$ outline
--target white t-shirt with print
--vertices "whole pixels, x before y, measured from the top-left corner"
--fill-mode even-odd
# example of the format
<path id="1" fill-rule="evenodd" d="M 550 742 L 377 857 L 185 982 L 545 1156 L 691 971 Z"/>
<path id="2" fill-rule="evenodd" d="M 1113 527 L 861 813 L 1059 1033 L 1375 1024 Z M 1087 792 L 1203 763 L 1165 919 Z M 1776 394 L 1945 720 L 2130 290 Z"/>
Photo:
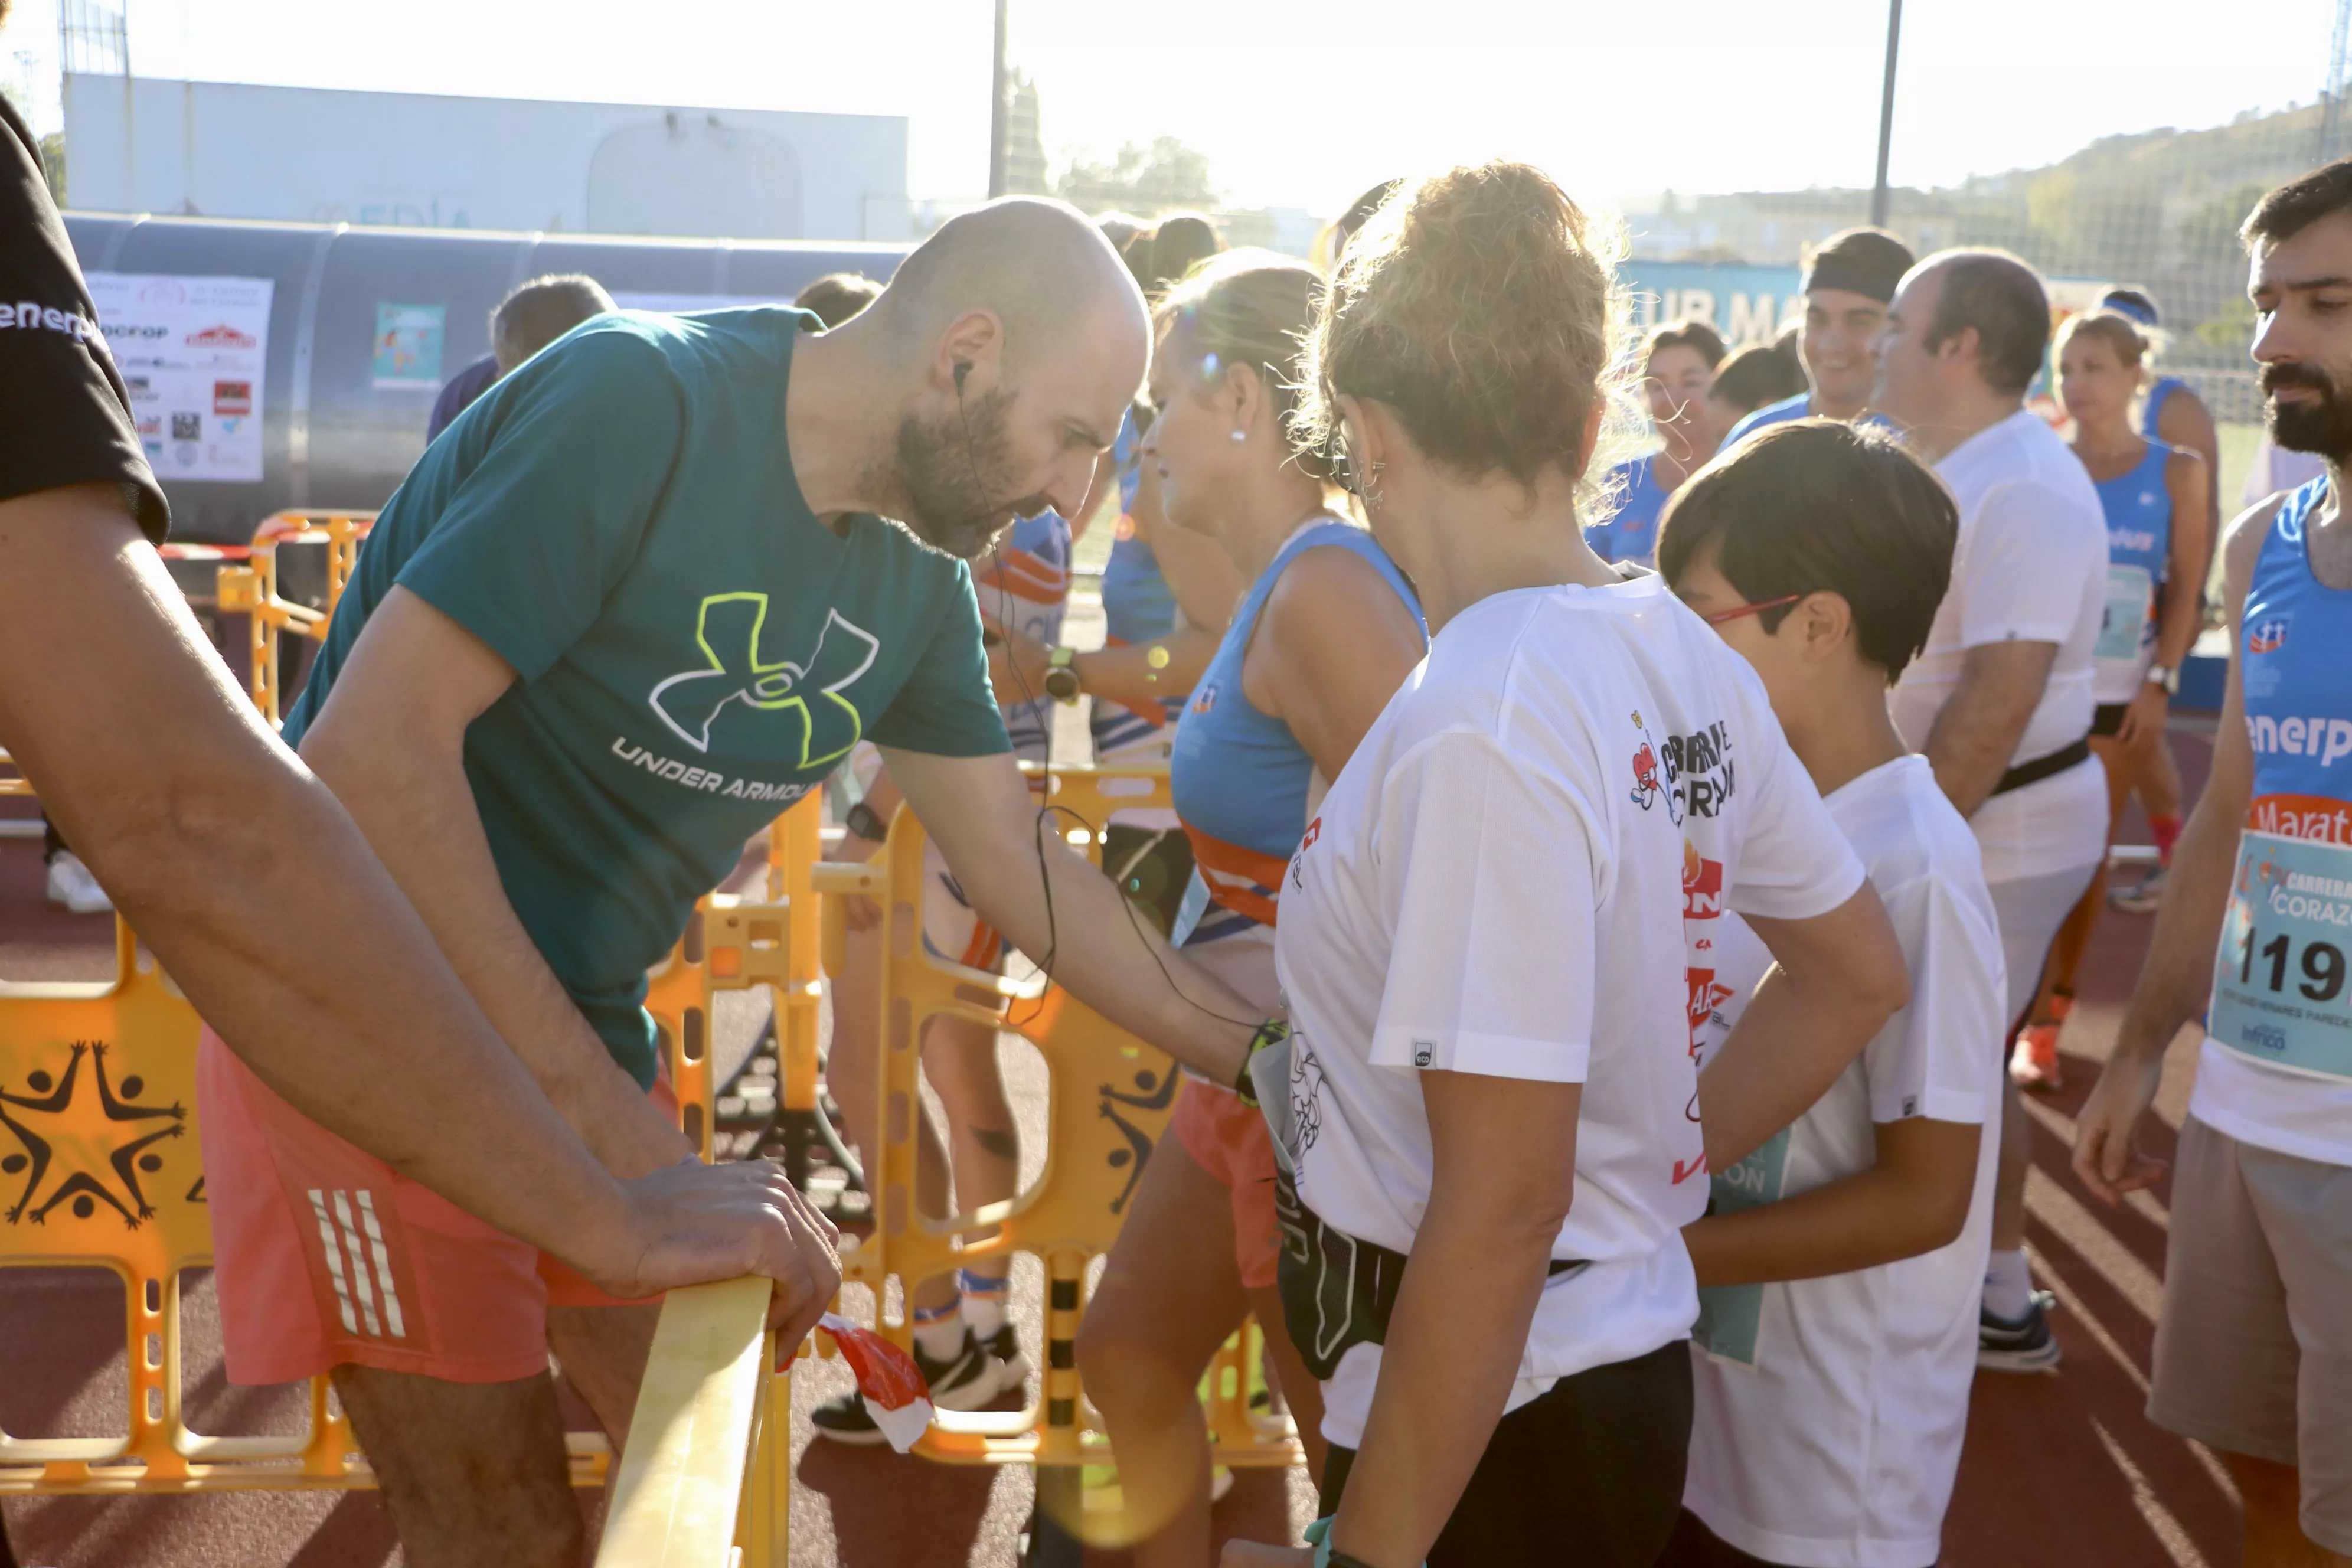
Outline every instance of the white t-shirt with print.
<path id="1" fill-rule="evenodd" d="M 1605 588 L 1529 588 L 1481 600 L 1445 626 L 1335 781 L 1289 868 L 1276 958 L 1294 1026 L 1291 1158 L 1304 1205 L 1338 1230 L 1408 1254 L 1431 1194 L 1433 1158 L 1420 1068 L 1582 1085 L 1573 1204 L 1552 1256 L 1590 1265 L 1551 1279 L 1537 1309 L 1512 1405 L 1535 1397 L 1562 1375 L 1643 1355 L 1687 1334 L 1696 1310 L 1696 1285 L 1679 1231 L 1707 1201 L 1687 1005 L 1686 887 L 1761 916 L 1801 920 L 1827 912 L 1855 894 L 1864 873 L 1787 744 L 1755 674 L 1653 575 Z M 1326 1388 L 1325 1436 L 1343 1447 L 1359 1445 L 1379 1370 L 1379 1346 L 1351 1347 Z"/>
<path id="2" fill-rule="evenodd" d="M 1810 1280 L 1707 1289 L 1694 1355 L 1696 1409 L 1685 1502 L 1716 1535 L 1753 1556 L 1801 1568 L 1921 1568 L 1935 1562 L 1966 1427 L 1999 1142 L 2000 1053 L 2006 1020 L 2002 950 L 1975 841 L 1921 757 L 1908 756 L 1874 770 L 1830 795 L 1826 805 L 1864 864 L 1903 945 L 1913 998 L 1802 1118 L 1714 1184 L 1718 1214 L 1798 1194 L 1867 1170 L 1875 1163 L 1875 1125 L 1916 1117 L 1982 1126 L 1970 1208 L 1959 1237 L 1938 1250 L 1876 1268 Z M 1718 1047 L 1771 962 L 1760 940 L 1737 917 L 1724 920 L 1718 959 L 1721 1000 L 1698 1030 L 1704 1061 Z"/>
<path id="3" fill-rule="evenodd" d="M 1909 747 L 1924 751 L 1937 718 L 1959 684 L 1968 649 L 2011 640 L 2056 644 L 2058 650 L 2042 694 L 2011 758 L 2012 766 L 2053 753 L 2086 736 L 2094 718 L 2095 647 L 2104 617 L 2108 563 L 2107 528 L 2095 486 L 2080 462 L 2040 416 L 2024 409 L 1963 442 L 1936 466 L 1959 504 L 1959 526 L 1949 588 L 1932 624 L 1924 652 L 1905 669 L 1890 698 L 1893 718 Z M 2101 768 L 2086 763 L 1987 801 L 1969 822 L 1982 849 L 1986 879 L 1996 884 L 2093 864 L 2104 856 L 2107 826 L 2105 780 Z"/>

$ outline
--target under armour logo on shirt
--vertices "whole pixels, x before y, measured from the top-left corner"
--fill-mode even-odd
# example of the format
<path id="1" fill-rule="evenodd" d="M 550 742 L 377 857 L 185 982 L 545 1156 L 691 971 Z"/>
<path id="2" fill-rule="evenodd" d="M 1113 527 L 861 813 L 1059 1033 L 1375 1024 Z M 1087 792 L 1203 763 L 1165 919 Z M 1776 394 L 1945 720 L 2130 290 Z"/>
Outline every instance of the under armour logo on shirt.
<path id="1" fill-rule="evenodd" d="M 801 722 L 800 768 L 815 767 L 846 753 L 862 736 L 862 719 L 856 707 L 839 694 L 870 669 L 878 653 L 880 640 L 831 610 L 805 664 L 763 658 L 762 635 L 770 601 L 765 593 L 738 592 L 709 595 L 699 605 L 696 637 L 708 667 L 670 676 L 653 687 L 647 701 L 666 726 L 697 752 L 709 752 L 713 729 L 728 704 L 738 703 L 754 710 L 793 713 Z"/>

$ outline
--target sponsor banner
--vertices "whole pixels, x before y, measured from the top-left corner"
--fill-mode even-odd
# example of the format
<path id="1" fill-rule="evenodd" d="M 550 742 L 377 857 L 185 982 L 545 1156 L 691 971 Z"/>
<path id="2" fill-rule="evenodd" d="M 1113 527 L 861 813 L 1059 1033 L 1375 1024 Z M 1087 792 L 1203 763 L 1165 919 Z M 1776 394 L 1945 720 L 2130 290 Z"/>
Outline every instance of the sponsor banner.
<path id="1" fill-rule="evenodd" d="M 264 379 L 273 281 L 266 279 L 91 272 L 86 278 L 106 340 L 130 393 L 134 418 L 145 455 L 160 479 L 255 483 L 264 478 Z"/>
<path id="2" fill-rule="evenodd" d="M 1620 279 L 1631 294 L 1635 324 L 1643 330 L 1685 318 L 1709 323 L 1730 346 L 1771 341 L 1784 324 L 1802 321 L 1803 301 L 1798 290 L 1801 274 L 1798 268 L 1707 263 L 1632 260 L 1620 267 Z"/>
<path id="3" fill-rule="evenodd" d="M 437 393 L 441 384 L 446 308 L 438 304 L 408 304 L 380 302 L 376 308 L 373 379 L 375 388 L 393 390 L 415 390 Z"/>

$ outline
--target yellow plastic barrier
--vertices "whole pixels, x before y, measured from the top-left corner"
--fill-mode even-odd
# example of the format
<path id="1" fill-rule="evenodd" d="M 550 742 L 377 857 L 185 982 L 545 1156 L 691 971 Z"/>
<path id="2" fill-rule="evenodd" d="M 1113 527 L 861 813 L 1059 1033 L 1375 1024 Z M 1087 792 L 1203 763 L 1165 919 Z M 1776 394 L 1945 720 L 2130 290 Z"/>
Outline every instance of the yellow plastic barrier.
<path id="1" fill-rule="evenodd" d="M 255 703 L 273 724 L 280 721 L 281 679 L 278 632 L 290 629 L 315 640 L 323 640 L 327 625 L 354 567 L 360 543 L 376 519 L 373 512 L 282 511 L 263 520 L 252 535 L 253 553 L 247 564 L 224 566 L 218 569 L 217 608 L 221 614 L 240 614 L 248 617 L 250 658 L 249 687 Z M 278 597 L 276 548 L 286 542 L 323 538 L 328 548 L 327 605 L 324 613 Z"/>
<path id="2" fill-rule="evenodd" d="M 975 1261 L 1024 1251 L 1039 1257 L 1046 1270 L 1045 1367 L 1041 1405 L 1024 1413 L 940 1413 L 917 1451 L 944 1462 L 1077 1466 L 1108 1459 L 1098 1433 L 1089 1432 L 1074 1352 L 1089 1261 L 1111 1247 L 1143 1169 L 1169 1121 L 1178 1086 L 1173 1062 L 1056 987 L 965 968 L 929 957 L 920 944 L 924 831 L 909 811 L 896 816 L 884 854 L 866 867 L 819 866 L 815 882 L 822 892 L 879 892 L 886 904 L 880 995 L 870 1002 L 836 994 L 835 1006 L 877 1005 L 883 1012 L 879 1127 L 862 1130 L 876 1221 L 872 1237 L 842 1256 L 845 1276 L 881 1290 L 892 1274 L 908 1285 Z M 1039 1047 L 1050 1076 L 1045 1173 L 1031 1189 L 1010 1202 L 940 1219 L 919 1215 L 915 1197 L 919 1040 L 929 1017 L 950 1013 L 1019 1033 Z M 1101 834 L 1114 812 L 1168 805 L 1166 769 L 1055 769 L 1045 785 L 1055 831 L 1098 860 Z M 1249 1412 L 1245 1360 L 1255 1342 L 1247 1332 L 1223 1352 L 1213 1369 L 1210 1418 L 1220 1464 L 1286 1467 L 1303 1460 L 1286 1422 L 1263 1421 Z M 911 1340 L 910 1323 L 884 1329 L 902 1344 Z"/>
<path id="3" fill-rule="evenodd" d="M 211 1241 L 195 1123 L 194 1055 L 201 1024 L 193 1007 L 118 920 L 116 976 L 109 984 L 0 984 L 0 1265 L 106 1268 L 124 1283 L 131 1394 L 127 1436 L 41 1440 L 0 1435 L 0 1492 L 90 1493 L 354 1488 L 374 1484 L 345 1422 L 329 1410 L 326 1379 L 312 1380 L 310 1432 L 299 1437 L 214 1436 L 192 1431 L 184 1420 L 179 1279 L 185 1269 L 210 1264 Z M 571 1436 L 574 1484 L 600 1484 L 610 1451 L 601 1434 Z"/>
<path id="4" fill-rule="evenodd" d="M 783 1568 L 788 1560 L 790 1384 L 788 1376 L 771 1373 L 776 1346 L 763 1326 L 770 1283 L 752 1278 L 674 1290 L 665 1302 L 614 1483 L 597 1562 L 598 1568 Z"/>

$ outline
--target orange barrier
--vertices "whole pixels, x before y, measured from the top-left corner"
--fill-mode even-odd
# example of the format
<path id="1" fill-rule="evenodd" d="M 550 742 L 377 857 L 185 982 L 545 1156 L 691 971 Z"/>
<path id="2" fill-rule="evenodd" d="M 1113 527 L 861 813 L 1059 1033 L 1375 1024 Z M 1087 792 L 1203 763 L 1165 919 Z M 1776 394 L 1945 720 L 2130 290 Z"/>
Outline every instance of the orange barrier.
<path id="1" fill-rule="evenodd" d="M 370 512 L 284 511 L 269 515 L 257 528 L 245 563 L 218 568 L 217 611 L 248 616 L 251 696 L 262 712 L 274 725 L 281 721 L 279 703 L 282 691 L 278 632 L 290 629 L 314 640 L 323 640 L 329 621 L 355 565 L 359 546 L 378 514 Z M 285 542 L 322 538 L 328 550 L 327 605 L 323 612 L 278 596 L 276 549 Z"/>
<path id="2" fill-rule="evenodd" d="M 872 1237 L 842 1253 L 845 1277 L 882 1291 L 892 1275 L 907 1286 L 979 1260 L 1024 1252 L 1038 1256 L 1047 1272 L 1044 1399 L 1023 1413 L 940 1413 L 917 1451 L 940 1461 L 1073 1467 L 1108 1462 L 1111 1456 L 1090 1422 L 1073 1354 L 1090 1260 L 1111 1248 L 1144 1167 L 1168 1124 L 1178 1086 L 1173 1062 L 1042 978 L 1014 980 L 930 958 L 920 942 L 924 830 L 909 811 L 896 814 L 884 854 L 865 866 L 818 865 L 813 880 L 822 894 L 878 894 L 886 902 L 880 994 L 868 1001 L 835 994 L 836 1008 L 867 1005 L 882 1009 L 878 1126 L 860 1130 L 876 1220 Z M 915 1199 L 919 1046 L 926 1021 L 945 1014 L 1017 1032 L 1039 1047 L 1050 1078 L 1045 1172 L 1036 1184 L 1010 1202 L 937 1219 L 920 1215 Z M 1055 769 L 1044 784 L 1055 826 L 1074 847 L 1099 860 L 1101 833 L 1115 812 L 1167 806 L 1166 769 Z M 1286 1420 L 1256 1417 L 1248 1410 L 1247 1332 L 1224 1348 L 1213 1370 L 1210 1423 L 1221 1465 L 1288 1467 L 1304 1458 Z M 881 1325 L 892 1339 L 911 1342 L 911 1324 Z M 837 932 L 828 930 L 827 948 L 838 952 Z"/>

